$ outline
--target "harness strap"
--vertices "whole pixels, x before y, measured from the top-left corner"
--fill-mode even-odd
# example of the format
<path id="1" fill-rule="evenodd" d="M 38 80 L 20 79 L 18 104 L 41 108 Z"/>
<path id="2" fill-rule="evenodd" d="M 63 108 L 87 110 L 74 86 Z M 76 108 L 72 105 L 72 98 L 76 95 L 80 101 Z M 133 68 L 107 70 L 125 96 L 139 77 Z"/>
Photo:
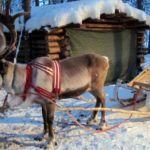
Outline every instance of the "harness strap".
<path id="1" fill-rule="evenodd" d="M 52 100 L 53 99 L 57 97 L 56 93 L 50 92 L 40 87 L 37 87 L 33 85 L 30 86 L 40 95 L 44 97 Z"/>
<path id="2" fill-rule="evenodd" d="M 60 73 L 60 64 L 59 66 L 58 61 L 53 61 L 53 89 L 52 93 L 55 93 L 57 96 L 60 92 L 60 86 L 61 82 Z"/>
<path id="3" fill-rule="evenodd" d="M 44 72 L 49 75 L 53 76 L 53 68 L 48 67 L 42 64 L 35 62 L 37 63 L 31 63 L 29 64 L 40 70 Z"/>
<path id="4" fill-rule="evenodd" d="M 59 61 L 52 61 L 52 68 L 42 65 L 44 64 L 37 63 L 27 64 L 26 69 L 26 81 L 24 89 L 24 93 L 22 97 L 23 101 L 25 101 L 27 96 L 27 93 L 30 87 L 31 87 L 40 95 L 49 99 L 53 99 L 57 97 L 60 92 L 61 83 L 60 72 L 60 66 L 58 62 Z M 40 87 L 37 87 L 32 84 L 32 66 L 37 68 L 49 75 L 53 76 L 52 91 L 53 92 L 50 92 Z"/>
<path id="5" fill-rule="evenodd" d="M 27 64 L 26 67 L 26 82 L 24 88 L 24 93 L 22 97 L 23 101 L 25 101 L 27 96 L 27 93 L 31 85 L 32 79 L 32 69 L 31 65 Z"/>

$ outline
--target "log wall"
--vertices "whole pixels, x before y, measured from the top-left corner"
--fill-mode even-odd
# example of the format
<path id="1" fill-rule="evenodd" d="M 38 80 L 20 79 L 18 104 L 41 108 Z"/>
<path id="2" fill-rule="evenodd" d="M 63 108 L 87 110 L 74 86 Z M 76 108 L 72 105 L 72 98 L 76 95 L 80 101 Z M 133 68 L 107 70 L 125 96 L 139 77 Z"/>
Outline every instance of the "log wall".
<path id="1" fill-rule="evenodd" d="M 144 62 L 144 55 L 148 54 L 148 47 L 147 49 L 144 45 L 145 39 L 145 30 L 138 30 L 137 33 L 137 65 L 140 66 L 140 64 Z"/>
<path id="2" fill-rule="evenodd" d="M 48 32 L 44 30 L 34 31 L 31 33 L 30 34 L 26 33 L 24 33 L 23 37 L 22 35 L 19 53 L 17 60 L 17 62 L 26 63 L 38 57 L 45 56 L 47 56 L 54 60 L 62 59 L 70 56 L 70 51 L 71 49 L 70 44 L 69 37 L 67 37 L 64 29 L 53 29 L 55 30 L 51 30 L 51 32 Z M 11 54 L 8 58 L 8 60 L 13 61 L 14 56 L 15 58 L 15 53 L 11 53 Z M 7 33 L 5 33 L 7 39 L 7 43 L 11 42 L 10 41 L 10 35 Z M 20 34 L 21 33 L 18 33 L 18 38 Z"/>
<path id="3" fill-rule="evenodd" d="M 71 51 L 69 36 L 68 38 L 64 29 L 57 29 L 52 31 L 46 35 L 47 42 L 47 46 L 48 56 L 52 58 L 53 59 L 62 59 L 67 57 L 70 56 L 70 49 Z"/>

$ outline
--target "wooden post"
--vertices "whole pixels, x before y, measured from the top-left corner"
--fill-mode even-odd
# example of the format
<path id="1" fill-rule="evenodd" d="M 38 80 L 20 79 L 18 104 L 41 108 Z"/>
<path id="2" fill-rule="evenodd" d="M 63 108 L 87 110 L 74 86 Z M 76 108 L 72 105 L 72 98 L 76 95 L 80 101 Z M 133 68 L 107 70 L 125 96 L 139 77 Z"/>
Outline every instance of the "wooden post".
<path id="1" fill-rule="evenodd" d="M 131 110 L 127 110 L 115 108 L 88 108 L 74 107 L 70 108 L 72 107 L 68 108 L 58 108 L 58 111 L 107 111 L 111 112 L 118 113 L 130 114 L 140 116 L 145 116 L 149 117 L 150 116 L 150 112 L 135 111 Z"/>
<path id="2" fill-rule="evenodd" d="M 29 40 L 29 36 L 28 32 L 24 31 L 24 45 L 25 57 L 25 61 L 26 63 L 30 61 L 30 47 Z M 25 22 L 30 18 L 31 6 L 30 7 L 31 3 L 31 0 L 23 0 L 23 8 L 25 12 L 29 12 L 29 15 L 26 15 L 24 18 L 24 22 Z"/>
<path id="3" fill-rule="evenodd" d="M 138 49 L 137 47 L 137 51 L 138 57 L 137 55 L 138 59 L 139 60 L 137 60 L 139 64 L 137 65 L 141 66 L 139 65 L 144 62 L 144 51 L 143 53 L 144 45 L 144 33 L 145 29 L 143 32 L 143 41 L 141 41 L 141 45 L 139 41 L 137 41 Z M 144 10 L 143 1 L 144 0 L 136 0 L 137 6 L 138 9 L 143 10 Z M 142 44 L 142 42 L 143 42 L 143 43 Z"/>
<path id="4" fill-rule="evenodd" d="M 144 61 L 144 55 L 143 51 L 144 45 L 144 30 L 138 30 L 137 35 L 137 65 L 139 68 L 140 70 L 140 66 Z"/>

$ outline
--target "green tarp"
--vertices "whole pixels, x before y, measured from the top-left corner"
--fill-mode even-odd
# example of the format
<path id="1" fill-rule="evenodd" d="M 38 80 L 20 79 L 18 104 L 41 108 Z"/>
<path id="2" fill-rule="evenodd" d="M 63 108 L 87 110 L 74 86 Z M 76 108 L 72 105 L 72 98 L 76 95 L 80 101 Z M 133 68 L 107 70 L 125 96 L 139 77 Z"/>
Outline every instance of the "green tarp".
<path id="1" fill-rule="evenodd" d="M 70 37 L 71 43 L 72 56 L 90 52 L 93 52 L 98 53 L 102 55 L 108 56 L 110 61 L 110 67 L 106 83 L 113 83 L 118 79 L 129 80 L 135 75 L 136 67 L 136 32 L 133 30 L 128 30 L 113 32 L 112 32 L 90 31 L 78 29 L 73 29 L 67 28 L 66 31 L 67 31 L 67 35 Z"/>

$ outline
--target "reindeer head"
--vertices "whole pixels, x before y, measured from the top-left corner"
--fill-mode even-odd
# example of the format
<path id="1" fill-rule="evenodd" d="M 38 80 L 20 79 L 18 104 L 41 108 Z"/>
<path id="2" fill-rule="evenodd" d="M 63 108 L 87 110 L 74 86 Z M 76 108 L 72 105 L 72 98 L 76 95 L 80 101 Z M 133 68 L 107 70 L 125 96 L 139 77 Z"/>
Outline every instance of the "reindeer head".
<path id="1" fill-rule="evenodd" d="M 30 14 L 26 12 L 18 13 L 12 16 L 11 14 L 10 16 L 10 10 L 11 0 L 6 0 L 6 7 L 5 12 L 4 14 L 0 13 L 0 23 L 1 23 L 7 27 L 10 32 L 11 36 L 11 40 L 9 44 L 10 45 L 6 45 L 6 40 L 3 32 L 0 29 L 0 90 L 3 87 L 4 83 L 3 83 L 4 81 L 5 75 L 6 77 L 9 72 L 8 70 L 10 70 L 12 66 L 10 62 L 6 61 L 5 59 L 8 55 L 9 54 L 16 49 L 16 48 L 15 44 L 16 46 L 17 36 L 17 32 L 16 32 L 14 23 L 16 19 L 17 18 L 23 15 L 25 15 Z"/>

